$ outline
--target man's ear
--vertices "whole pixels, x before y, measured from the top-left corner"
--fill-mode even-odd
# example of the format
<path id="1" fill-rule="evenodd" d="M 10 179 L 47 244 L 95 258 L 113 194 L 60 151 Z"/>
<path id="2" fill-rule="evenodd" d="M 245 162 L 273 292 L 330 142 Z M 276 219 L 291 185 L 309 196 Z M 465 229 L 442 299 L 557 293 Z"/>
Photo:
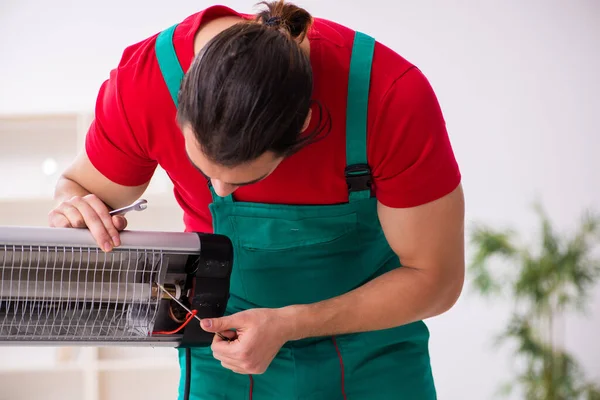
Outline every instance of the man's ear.
<path id="1" fill-rule="evenodd" d="M 312 115 L 312 109 L 309 109 L 306 119 L 302 128 L 301 132 L 303 132 L 309 127 Z"/>

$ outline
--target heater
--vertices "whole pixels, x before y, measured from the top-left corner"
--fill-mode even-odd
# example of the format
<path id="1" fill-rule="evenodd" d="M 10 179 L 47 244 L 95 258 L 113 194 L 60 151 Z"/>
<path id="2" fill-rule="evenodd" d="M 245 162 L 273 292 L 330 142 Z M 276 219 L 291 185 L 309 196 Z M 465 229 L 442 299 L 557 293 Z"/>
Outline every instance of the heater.
<path id="1" fill-rule="evenodd" d="M 107 345 L 192 347 L 209 345 L 214 335 L 202 330 L 197 318 L 218 317 L 224 314 L 229 294 L 229 283 L 233 262 L 233 249 L 229 238 L 221 235 L 184 232 L 121 231 L 121 246 L 108 253 L 102 252 L 87 229 L 0 226 L 0 345 L 103 346 Z"/>

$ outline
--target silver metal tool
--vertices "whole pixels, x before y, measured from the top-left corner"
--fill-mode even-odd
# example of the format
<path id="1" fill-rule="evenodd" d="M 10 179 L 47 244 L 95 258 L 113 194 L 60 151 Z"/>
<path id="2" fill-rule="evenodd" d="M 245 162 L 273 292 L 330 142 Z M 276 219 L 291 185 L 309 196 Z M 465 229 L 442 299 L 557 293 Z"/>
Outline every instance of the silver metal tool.
<path id="1" fill-rule="evenodd" d="M 147 200 L 143 199 L 139 199 L 130 205 L 117 209 L 113 210 L 108 213 L 111 215 L 123 215 L 131 211 L 142 211 L 146 209 L 147 207 Z"/>
<path id="2" fill-rule="evenodd" d="M 197 324 L 189 324 L 178 331 L 185 319 L 186 313 L 178 299 L 189 294 L 192 308 L 198 311 L 197 319 L 223 316 L 228 298 L 233 251 L 228 239 L 222 236 L 185 232 L 121 231 L 122 245 L 107 253 L 100 250 L 90 232 L 84 229 L 64 228 L 0 226 L 0 345 L 102 346 L 107 345 L 189 347 L 210 343 L 214 334 L 205 331 Z M 194 281 L 194 292 L 183 293 L 185 282 Z"/>
<path id="3" fill-rule="evenodd" d="M 158 288 L 166 294 L 180 306 L 189 313 L 191 314 L 200 322 L 203 320 L 195 314 L 193 314 L 191 310 L 188 308 L 170 293 L 161 285 L 157 284 Z M 222 339 L 227 341 L 231 340 L 220 333 L 218 332 L 215 334 L 220 337 Z"/>

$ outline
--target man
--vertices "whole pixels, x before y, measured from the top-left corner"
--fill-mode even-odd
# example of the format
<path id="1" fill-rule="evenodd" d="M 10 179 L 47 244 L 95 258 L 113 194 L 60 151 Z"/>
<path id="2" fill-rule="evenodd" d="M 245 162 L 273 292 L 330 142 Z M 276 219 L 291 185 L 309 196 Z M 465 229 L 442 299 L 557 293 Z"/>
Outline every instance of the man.
<path id="1" fill-rule="evenodd" d="M 229 335 L 231 342 L 215 337 L 212 346 L 191 351 L 191 398 L 324 399 L 436 399 L 429 358 L 427 329 L 422 320 L 448 311 L 460 295 L 464 277 L 464 202 L 459 172 L 435 95 L 421 71 L 397 54 L 366 35 L 330 21 L 312 17 L 306 10 L 277 0 L 255 15 L 244 15 L 223 6 L 213 6 L 125 50 L 122 61 L 100 89 L 94 121 L 87 136 L 85 152 L 65 171 L 55 193 L 60 203 L 50 214 L 51 226 L 88 228 L 106 252 L 121 244 L 118 233 L 127 226 L 124 217 L 111 217 L 107 212 L 141 197 L 157 165 L 162 165 L 172 180 L 188 231 L 216 232 L 231 237 L 236 256 L 226 317 L 202 321 L 204 330 Z M 182 378 L 181 397 L 187 392 Z"/>

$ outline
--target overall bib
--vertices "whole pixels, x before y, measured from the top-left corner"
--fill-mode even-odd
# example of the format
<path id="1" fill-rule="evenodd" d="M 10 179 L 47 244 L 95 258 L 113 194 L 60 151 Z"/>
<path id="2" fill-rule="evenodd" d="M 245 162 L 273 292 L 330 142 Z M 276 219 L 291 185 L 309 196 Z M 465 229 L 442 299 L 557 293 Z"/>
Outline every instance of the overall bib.
<path id="1" fill-rule="evenodd" d="M 370 170 L 367 164 L 367 110 L 374 39 L 357 31 L 351 59 L 347 105 L 346 176 L 349 188 L 348 203 L 332 205 L 286 205 L 239 202 L 230 195 L 221 199 L 211 188 L 213 201 L 209 206 L 213 220 L 214 232 L 228 236 L 233 241 L 235 253 L 227 315 L 254 307 L 276 308 L 289 305 L 318 302 L 349 292 L 378 276 L 401 266 L 398 258 L 387 243 L 378 219 L 377 202 L 369 189 Z M 264 374 L 251 376 L 238 374 L 224 368 L 212 355 L 210 347 L 192 348 L 190 399 L 317 400 L 435 400 L 436 396 L 428 349 L 429 333 L 424 323 L 420 321 L 392 329 L 330 337 L 312 338 L 286 343 Z M 172 44 L 173 27 L 159 34 L 156 45 L 157 58 L 166 83 L 175 103 L 183 73 Z M 180 400 L 183 394 L 185 363 L 183 349 L 180 354 L 182 373 Z"/>

